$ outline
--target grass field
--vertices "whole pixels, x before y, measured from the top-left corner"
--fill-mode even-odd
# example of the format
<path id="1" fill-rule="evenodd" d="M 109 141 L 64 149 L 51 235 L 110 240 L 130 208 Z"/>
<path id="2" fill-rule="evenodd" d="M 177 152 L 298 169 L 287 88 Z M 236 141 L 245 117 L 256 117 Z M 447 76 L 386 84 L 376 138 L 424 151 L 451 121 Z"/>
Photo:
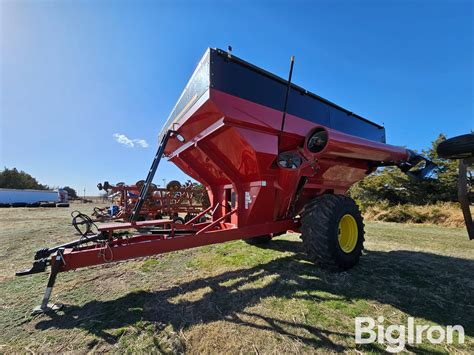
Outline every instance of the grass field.
<path id="1" fill-rule="evenodd" d="M 0 209 L 0 352 L 128 351 L 265 353 L 350 352 L 382 352 L 386 346 L 379 344 L 356 346 L 354 339 L 354 318 L 358 316 L 385 317 L 384 325 L 406 323 L 408 317 L 415 317 L 416 324 L 464 325 L 466 337 L 465 343 L 432 345 L 425 342 L 406 347 L 408 351 L 436 353 L 459 352 L 474 353 L 474 242 L 469 242 L 464 229 L 368 222 L 366 226 L 366 251 L 359 265 L 350 271 L 337 274 L 323 271 L 306 260 L 297 235 L 286 235 L 277 238 L 264 248 L 250 246 L 241 241 L 176 252 L 161 256 L 60 274 L 51 300 L 64 303 L 66 308 L 54 315 L 31 316 L 30 312 L 41 300 L 48 274 L 40 274 L 18 278 L 12 276 L 16 270 L 29 267 L 36 249 L 75 238 L 69 215 L 72 209 Z"/>

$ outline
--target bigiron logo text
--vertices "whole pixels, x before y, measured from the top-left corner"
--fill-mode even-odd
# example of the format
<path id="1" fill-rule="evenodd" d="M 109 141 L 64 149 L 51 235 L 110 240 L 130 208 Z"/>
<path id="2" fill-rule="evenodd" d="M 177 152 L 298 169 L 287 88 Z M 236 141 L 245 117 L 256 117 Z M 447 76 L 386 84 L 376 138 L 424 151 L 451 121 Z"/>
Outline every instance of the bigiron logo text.
<path id="1" fill-rule="evenodd" d="M 455 338 L 457 343 L 464 344 L 464 328 L 460 325 L 442 327 L 438 325 L 431 326 L 429 325 L 421 325 L 415 324 L 413 317 L 409 317 L 406 325 L 401 325 L 391 324 L 385 328 L 383 324 L 385 318 L 381 316 L 377 318 L 377 325 L 374 318 L 370 317 L 355 317 L 355 340 L 356 344 L 369 344 L 377 342 L 386 345 L 386 351 L 394 353 L 404 350 L 407 344 L 411 345 L 420 344 L 424 341 L 428 341 L 432 344 L 439 344 L 443 343 L 452 344 Z"/>

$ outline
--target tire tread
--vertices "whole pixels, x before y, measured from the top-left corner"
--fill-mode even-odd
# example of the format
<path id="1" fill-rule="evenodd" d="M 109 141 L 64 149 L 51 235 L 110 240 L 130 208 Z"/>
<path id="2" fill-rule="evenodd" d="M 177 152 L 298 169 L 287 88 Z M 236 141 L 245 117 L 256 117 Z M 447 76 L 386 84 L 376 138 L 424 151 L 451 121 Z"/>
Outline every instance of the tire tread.
<path id="1" fill-rule="evenodd" d="M 328 194 L 317 197 L 306 205 L 301 215 L 301 237 L 304 247 L 310 258 L 322 267 L 333 270 L 345 270 L 355 265 L 362 253 L 364 238 L 364 226 L 360 212 L 358 207 L 352 199 L 344 195 L 338 195 Z M 336 217 L 341 208 L 349 208 L 353 210 L 361 223 L 359 226 L 359 235 L 361 239 L 362 247 L 355 250 L 354 261 L 348 262 L 339 259 L 333 246 L 334 230 L 339 221 Z"/>

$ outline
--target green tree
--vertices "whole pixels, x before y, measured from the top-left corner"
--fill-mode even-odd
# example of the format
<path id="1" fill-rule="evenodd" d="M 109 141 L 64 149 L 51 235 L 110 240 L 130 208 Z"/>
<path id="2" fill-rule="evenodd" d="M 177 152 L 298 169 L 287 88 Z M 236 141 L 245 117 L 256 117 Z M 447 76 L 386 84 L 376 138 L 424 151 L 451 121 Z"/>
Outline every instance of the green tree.
<path id="1" fill-rule="evenodd" d="M 437 147 L 442 141 L 446 140 L 446 136 L 444 134 L 440 134 L 436 140 L 432 142 L 431 148 L 422 152 L 434 162 L 438 165 L 434 172 L 436 179 L 430 181 L 425 192 L 434 202 L 439 201 L 457 201 L 458 160 L 443 159 L 439 157 L 436 152 Z"/>
<path id="2" fill-rule="evenodd" d="M 68 196 L 70 199 L 74 199 L 78 197 L 77 194 L 76 190 L 68 186 L 63 187 L 63 188 L 66 192 L 67 190 Z"/>
<path id="3" fill-rule="evenodd" d="M 44 190 L 49 189 L 47 185 L 40 184 L 36 179 L 29 174 L 23 171 L 19 171 L 15 168 L 9 169 L 5 167 L 3 171 L 0 174 L 0 188 L 26 189 L 37 189 Z"/>
<path id="4" fill-rule="evenodd" d="M 206 189 L 205 186 L 199 183 L 195 182 L 196 183 L 192 183 L 193 187 L 195 190 L 194 198 L 193 198 L 195 203 L 202 204 L 204 208 L 208 208 L 210 206 L 210 202 L 208 194 Z"/>

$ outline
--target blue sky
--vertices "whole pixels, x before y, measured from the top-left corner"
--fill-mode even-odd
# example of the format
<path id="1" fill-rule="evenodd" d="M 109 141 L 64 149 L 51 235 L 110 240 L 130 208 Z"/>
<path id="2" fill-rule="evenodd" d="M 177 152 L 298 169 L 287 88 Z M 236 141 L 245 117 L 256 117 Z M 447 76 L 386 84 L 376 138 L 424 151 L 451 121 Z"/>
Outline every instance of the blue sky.
<path id="1" fill-rule="evenodd" d="M 466 133 L 474 128 L 474 1 L 201 1 L 0 1 L 0 36 L 0 166 L 22 169 L 37 177 L 41 183 L 58 186 L 69 185 L 90 195 L 98 192 L 94 185 L 104 180 L 134 182 L 145 177 L 154 154 L 159 131 L 206 48 L 233 46 L 234 54 L 283 77 L 287 76 L 290 55 L 296 55 L 293 82 L 359 114 L 386 126 L 388 143 L 419 149 L 426 147 L 441 131 L 450 136 Z M 186 177 L 175 167 L 168 162 L 160 167 L 155 182 Z"/>

